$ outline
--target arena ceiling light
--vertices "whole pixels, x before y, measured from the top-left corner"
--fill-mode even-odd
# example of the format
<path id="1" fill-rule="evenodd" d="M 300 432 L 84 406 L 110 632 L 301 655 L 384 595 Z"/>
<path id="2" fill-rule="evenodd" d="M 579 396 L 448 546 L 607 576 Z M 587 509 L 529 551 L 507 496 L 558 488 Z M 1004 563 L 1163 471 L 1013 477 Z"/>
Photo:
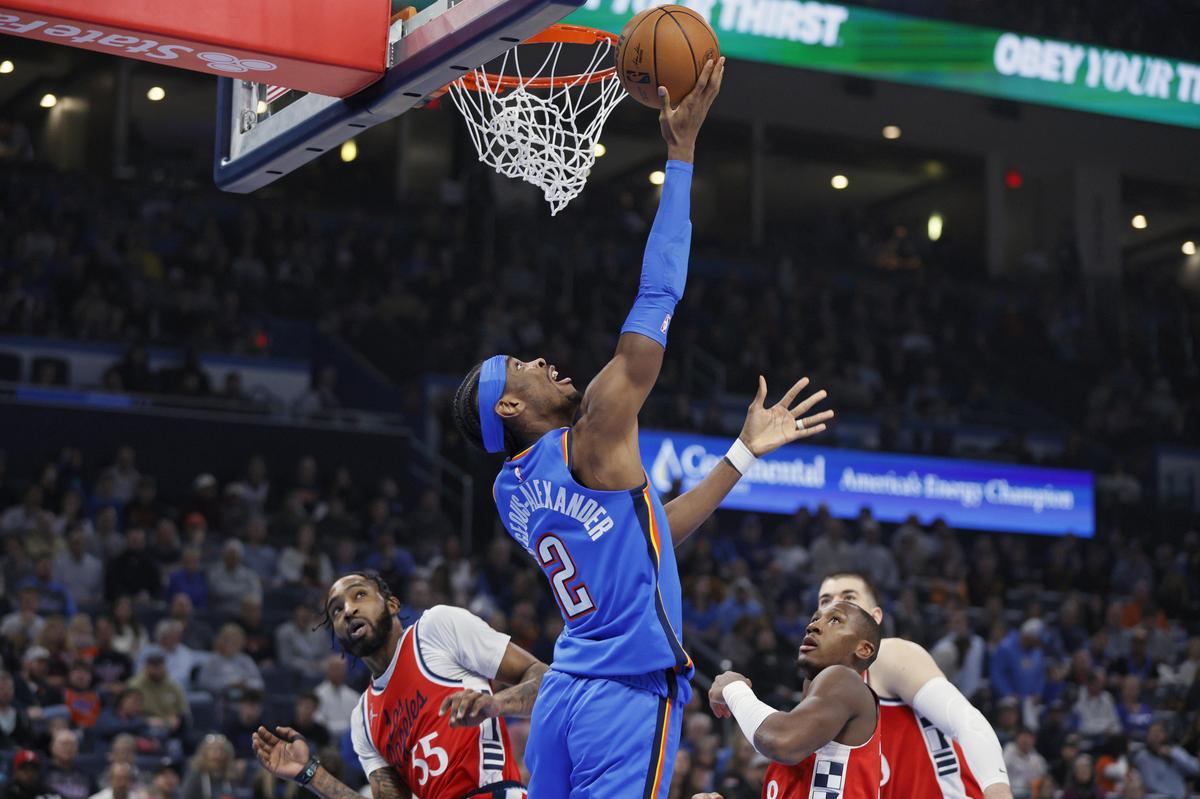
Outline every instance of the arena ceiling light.
<path id="1" fill-rule="evenodd" d="M 1137 214 L 1131 219 L 1131 224 L 1134 229 L 1143 230 L 1148 227 L 1148 221 L 1145 215 L 1141 214 Z"/>
<path id="2" fill-rule="evenodd" d="M 839 174 L 834 176 L 831 178 L 830 185 L 836 190 L 843 190 L 847 188 L 849 184 L 848 178 L 844 175 Z"/>
<path id="3" fill-rule="evenodd" d="M 885 139 L 893 140 L 901 138 L 902 132 L 900 127 L 896 125 L 887 125 L 882 130 L 882 134 Z"/>
<path id="4" fill-rule="evenodd" d="M 935 211 L 930 216 L 927 223 L 927 232 L 929 240 L 935 242 L 941 239 L 944 226 L 944 218 L 940 213 Z"/>
<path id="5" fill-rule="evenodd" d="M 603 143 L 597 142 L 594 147 L 593 150 L 595 157 L 602 157 L 606 154 L 607 150 L 606 146 Z"/>
<path id="6" fill-rule="evenodd" d="M 1181 249 L 1183 254 L 1190 256 L 1195 255 L 1197 251 L 1197 247 L 1194 241 L 1189 240 L 1184 242 Z"/>
<path id="7" fill-rule="evenodd" d="M 652 185 L 661 186 L 665 181 L 665 173 L 659 170 L 655 170 L 649 174 L 649 181 Z"/>
<path id="8" fill-rule="evenodd" d="M 147 92 L 147 98 L 153 102 L 158 102 L 163 100 L 166 95 L 165 89 L 159 86 L 152 86 Z"/>
<path id="9" fill-rule="evenodd" d="M 46 93 L 41 99 L 39 103 L 40 107 L 47 109 L 53 108 L 58 103 L 58 99 L 53 93 Z"/>
<path id="10" fill-rule="evenodd" d="M 9 74 L 13 72 L 15 67 L 11 60 L 5 60 L 0 63 L 0 74 Z"/>
<path id="11" fill-rule="evenodd" d="M 340 157 L 343 163 L 349 163 L 353 161 L 357 158 L 358 152 L 357 144 L 355 139 L 349 139 L 342 144 L 340 150 Z"/>

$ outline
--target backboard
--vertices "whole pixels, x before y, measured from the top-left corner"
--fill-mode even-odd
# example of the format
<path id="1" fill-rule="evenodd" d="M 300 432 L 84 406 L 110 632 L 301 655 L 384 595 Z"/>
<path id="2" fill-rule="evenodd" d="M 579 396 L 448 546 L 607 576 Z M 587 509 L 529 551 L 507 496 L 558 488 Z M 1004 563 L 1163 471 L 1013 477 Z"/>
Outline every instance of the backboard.
<path id="1" fill-rule="evenodd" d="M 389 22 L 385 70 L 381 78 L 349 96 L 337 97 L 294 91 L 270 82 L 273 73 L 248 67 L 243 73 L 219 78 L 214 179 L 220 189 L 244 194 L 268 184 L 368 129 L 401 115 L 472 69 L 491 60 L 562 19 L 583 4 L 583 0 L 440 0 L 409 18 Z"/>

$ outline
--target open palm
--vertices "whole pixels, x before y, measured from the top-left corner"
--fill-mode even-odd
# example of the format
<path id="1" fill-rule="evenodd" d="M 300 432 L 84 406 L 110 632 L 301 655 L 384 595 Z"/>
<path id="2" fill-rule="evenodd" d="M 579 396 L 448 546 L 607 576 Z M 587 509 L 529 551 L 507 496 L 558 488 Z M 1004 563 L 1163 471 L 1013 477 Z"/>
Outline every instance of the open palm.
<path id="1" fill-rule="evenodd" d="M 834 417 L 834 411 L 828 410 L 811 415 L 805 415 L 818 403 L 827 397 L 826 390 L 819 390 L 792 406 L 797 397 L 809 384 L 809 379 L 804 377 L 794 384 L 778 403 L 769 407 L 764 406 L 768 388 L 764 377 L 760 375 L 758 392 L 750 404 L 745 422 L 739 437 L 755 457 L 761 457 L 789 443 L 821 433 L 826 429 L 826 422 Z"/>
<path id="2" fill-rule="evenodd" d="M 278 735 L 271 733 L 265 726 L 260 726 L 253 735 L 253 749 L 263 767 L 275 776 L 285 779 L 294 779 L 305 767 L 311 755 L 307 742 L 294 730 L 287 727 L 276 727 Z"/>

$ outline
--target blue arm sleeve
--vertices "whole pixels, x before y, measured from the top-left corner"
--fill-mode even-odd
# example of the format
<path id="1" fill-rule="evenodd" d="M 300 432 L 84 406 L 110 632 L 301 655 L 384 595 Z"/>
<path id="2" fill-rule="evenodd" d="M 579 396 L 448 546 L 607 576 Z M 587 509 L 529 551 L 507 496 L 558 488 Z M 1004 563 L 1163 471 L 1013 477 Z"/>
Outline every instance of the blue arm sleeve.
<path id="1" fill-rule="evenodd" d="M 653 339 L 665 348 L 668 328 L 677 302 L 682 298 L 686 282 L 691 236 L 690 199 L 692 164 L 673 160 L 667 162 L 665 180 L 658 210 L 646 244 L 638 296 L 620 332 L 635 332 Z"/>

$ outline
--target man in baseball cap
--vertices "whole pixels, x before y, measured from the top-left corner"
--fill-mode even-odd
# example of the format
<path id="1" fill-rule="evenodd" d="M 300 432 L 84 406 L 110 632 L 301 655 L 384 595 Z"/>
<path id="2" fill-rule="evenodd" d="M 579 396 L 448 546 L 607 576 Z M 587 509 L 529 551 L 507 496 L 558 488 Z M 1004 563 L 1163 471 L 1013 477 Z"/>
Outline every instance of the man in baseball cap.
<path id="1" fill-rule="evenodd" d="M 63 799 L 59 794 L 45 785 L 41 778 L 40 758 L 34 750 L 23 749 L 18 751 L 14 757 L 11 779 L 4 792 L 3 799 Z"/>

